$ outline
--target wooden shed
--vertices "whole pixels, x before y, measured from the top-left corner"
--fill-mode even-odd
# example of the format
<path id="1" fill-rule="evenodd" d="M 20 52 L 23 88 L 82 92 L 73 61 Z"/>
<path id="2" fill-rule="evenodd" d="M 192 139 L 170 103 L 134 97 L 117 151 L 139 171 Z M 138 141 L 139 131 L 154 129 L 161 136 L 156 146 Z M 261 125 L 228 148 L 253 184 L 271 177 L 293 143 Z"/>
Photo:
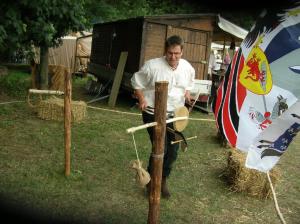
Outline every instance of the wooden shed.
<path id="1" fill-rule="evenodd" d="M 113 80 L 121 51 L 128 51 L 128 56 L 122 81 L 122 87 L 131 91 L 130 79 L 133 73 L 137 71 L 143 64 L 146 60 L 156 57 L 161 57 L 164 53 L 164 42 L 170 36 L 176 34 L 181 36 L 185 42 L 183 52 L 183 57 L 191 63 L 196 71 L 196 79 L 206 79 L 210 50 L 212 41 L 217 41 L 226 44 L 233 42 L 240 43 L 247 33 L 247 31 L 226 20 L 219 15 L 215 14 L 182 14 L 178 15 L 146 16 L 111 22 L 94 24 L 93 33 L 91 55 L 88 67 L 88 72 L 96 76 L 100 82 L 108 82 Z"/>

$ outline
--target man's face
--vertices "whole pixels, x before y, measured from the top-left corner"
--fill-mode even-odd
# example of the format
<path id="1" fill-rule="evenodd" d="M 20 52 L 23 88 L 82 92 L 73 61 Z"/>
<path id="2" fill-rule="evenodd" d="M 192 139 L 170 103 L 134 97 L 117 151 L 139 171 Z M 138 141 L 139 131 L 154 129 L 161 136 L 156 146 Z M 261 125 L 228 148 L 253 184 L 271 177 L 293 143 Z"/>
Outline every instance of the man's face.
<path id="1" fill-rule="evenodd" d="M 180 45 L 173 45 L 175 46 L 170 46 L 166 51 L 166 59 L 168 63 L 172 68 L 176 68 L 182 55 L 182 50 Z"/>

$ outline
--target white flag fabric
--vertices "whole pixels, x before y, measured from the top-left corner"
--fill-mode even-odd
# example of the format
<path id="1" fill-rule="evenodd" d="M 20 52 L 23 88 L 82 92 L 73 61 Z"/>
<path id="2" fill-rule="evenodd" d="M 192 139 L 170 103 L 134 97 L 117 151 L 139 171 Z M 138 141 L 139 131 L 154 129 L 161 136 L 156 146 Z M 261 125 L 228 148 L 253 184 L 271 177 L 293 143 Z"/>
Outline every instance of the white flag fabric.
<path id="1" fill-rule="evenodd" d="M 277 139 L 287 131 L 291 122 L 296 121 L 300 112 L 294 111 L 295 117 L 290 117 L 293 110 L 297 107 L 300 97 L 300 0 L 295 1 L 284 1 L 282 8 L 274 8 L 270 11 L 264 11 L 243 41 L 240 48 L 235 54 L 229 67 L 226 72 L 224 79 L 217 91 L 217 96 L 214 102 L 213 107 L 217 125 L 219 131 L 227 140 L 231 146 L 248 153 L 246 166 L 265 172 L 272 168 L 276 163 L 285 150 L 281 150 L 282 153 L 271 153 L 271 149 L 266 151 L 263 157 L 258 153 L 262 154 L 267 147 L 267 143 L 259 144 L 258 141 L 264 140 L 272 142 L 276 141 L 275 148 L 278 144 Z M 288 147 L 290 141 L 284 146 Z M 281 120 L 284 115 L 285 119 Z"/>
<path id="2" fill-rule="evenodd" d="M 261 132 L 261 134 L 256 137 L 253 143 L 250 147 L 247 155 L 246 162 L 246 167 L 256 169 L 262 172 L 266 172 L 273 168 L 278 161 L 281 155 L 287 150 L 288 146 L 300 130 L 300 102 L 298 101 L 287 110 L 284 114 L 273 121 L 268 128 Z"/>

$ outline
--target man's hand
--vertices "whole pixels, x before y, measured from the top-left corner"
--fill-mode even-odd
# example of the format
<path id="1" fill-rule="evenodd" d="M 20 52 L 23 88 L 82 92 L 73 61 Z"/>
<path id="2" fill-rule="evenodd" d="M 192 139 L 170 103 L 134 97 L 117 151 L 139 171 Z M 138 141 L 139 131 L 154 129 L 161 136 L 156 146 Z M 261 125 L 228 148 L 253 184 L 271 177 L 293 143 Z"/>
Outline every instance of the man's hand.
<path id="1" fill-rule="evenodd" d="M 191 91 L 187 90 L 185 92 L 185 100 L 187 104 L 191 104 L 192 102 L 192 98 L 190 94 L 190 92 Z"/>
<path id="2" fill-rule="evenodd" d="M 134 93 L 136 97 L 137 98 L 139 103 L 138 105 L 139 109 L 141 109 L 143 111 L 146 109 L 147 105 L 147 103 L 145 99 L 144 98 L 143 92 L 141 90 L 137 89 L 136 89 Z"/>
<path id="3" fill-rule="evenodd" d="M 147 103 L 145 99 L 143 98 L 141 99 L 139 99 L 139 105 L 138 103 L 139 109 L 141 109 L 143 111 L 146 109 L 147 105 Z"/>

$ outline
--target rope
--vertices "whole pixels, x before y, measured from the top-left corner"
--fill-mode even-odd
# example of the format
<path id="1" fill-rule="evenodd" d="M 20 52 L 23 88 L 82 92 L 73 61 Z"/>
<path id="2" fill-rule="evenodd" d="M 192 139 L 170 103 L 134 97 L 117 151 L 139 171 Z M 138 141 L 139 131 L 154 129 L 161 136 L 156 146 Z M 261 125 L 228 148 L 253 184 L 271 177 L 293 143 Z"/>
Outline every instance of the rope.
<path id="1" fill-rule="evenodd" d="M 1 102 L 0 105 L 8 104 L 15 103 L 26 102 L 24 100 L 22 101 L 15 101 L 5 102 Z"/>
<path id="2" fill-rule="evenodd" d="M 151 153 L 151 155 L 153 158 L 162 159 L 164 157 L 164 153 L 160 154 L 157 154 Z"/>
<path id="3" fill-rule="evenodd" d="M 135 115 L 140 116 L 143 114 L 136 113 L 126 112 L 114 110 L 107 109 L 98 107 L 88 106 L 86 107 L 93 109 L 94 109 L 107 111 L 119 113 L 126 114 Z"/>
<path id="4" fill-rule="evenodd" d="M 281 223 L 286 224 L 286 223 L 281 212 L 280 213 L 280 208 L 279 208 L 275 192 L 272 184 L 271 179 L 269 175 L 269 173 L 267 170 L 267 175 L 268 179 L 272 192 L 274 200 L 275 207 L 278 215 L 281 221 Z"/>
<path id="5" fill-rule="evenodd" d="M 115 110 L 107 109 L 98 107 L 88 106 L 86 107 L 89 108 L 94 109 L 107 111 L 119 113 L 131 115 L 139 116 L 143 115 L 141 113 L 137 113 L 127 112 Z M 188 118 L 188 120 L 203 121 L 208 121 L 215 122 L 215 120 L 213 119 L 192 118 Z M 6 102 L 0 103 L 0 105 L 3 104 L 16 103 L 21 102 L 25 102 L 23 101 L 13 101 L 11 102 Z M 30 97 L 28 95 L 27 97 L 27 102 L 29 106 L 34 107 L 36 106 L 32 105 L 30 101 Z M 40 100 L 42 100 L 41 97 L 40 95 Z"/>
<path id="6" fill-rule="evenodd" d="M 141 164 L 139 158 L 137 149 L 135 140 L 134 135 L 134 133 L 132 133 L 132 136 L 135 150 L 136 155 L 138 162 L 139 168 L 141 168 Z"/>
<path id="7" fill-rule="evenodd" d="M 130 164 L 132 164 L 132 168 L 136 170 L 137 172 L 136 179 L 139 184 L 143 187 L 150 182 L 151 178 L 149 173 L 144 169 L 143 168 L 139 158 L 138 153 L 134 136 L 134 133 L 132 133 L 132 135 L 135 151 L 137 159 Z"/>
<path id="8" fill-rule="evenodd" d="M 122 111 L 114 110 L 104 108 L 89 106 L 86 107 L 89 108 L 99 110 L 109 111 L 112 112 L 126 114 L 140 116 L 143 114 L 139 113 L 126 112 Z M 204 121 L 208 121 L 215 122 L 215 120 L 213 119 L 196 118 L 188 118 L 188 120 Z"/>

